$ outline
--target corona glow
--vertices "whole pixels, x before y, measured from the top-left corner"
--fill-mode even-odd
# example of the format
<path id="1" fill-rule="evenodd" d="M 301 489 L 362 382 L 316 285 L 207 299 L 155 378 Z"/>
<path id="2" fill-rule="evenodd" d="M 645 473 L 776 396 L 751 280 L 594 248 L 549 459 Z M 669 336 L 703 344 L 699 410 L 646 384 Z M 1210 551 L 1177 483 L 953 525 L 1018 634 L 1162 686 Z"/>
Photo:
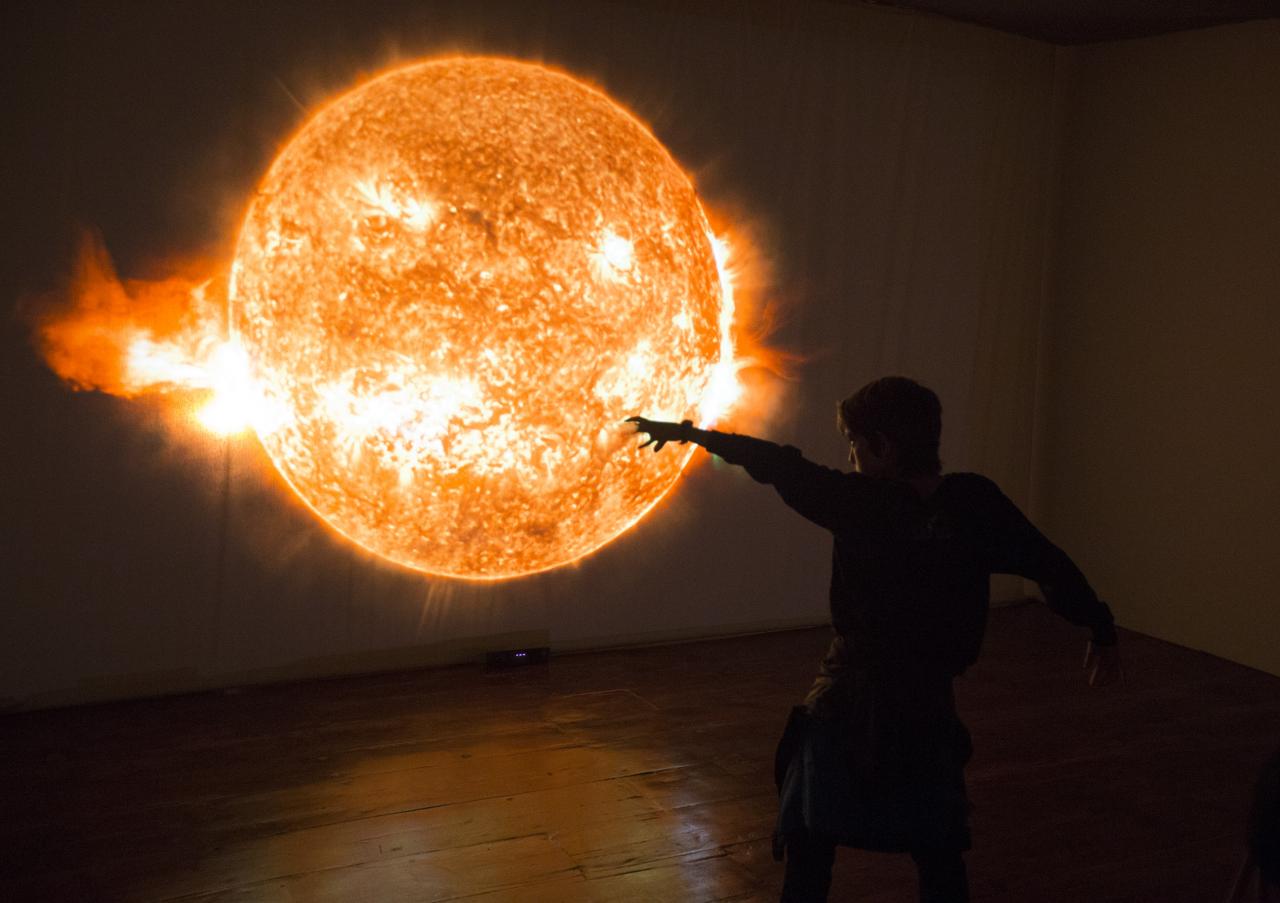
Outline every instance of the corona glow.
<path id="1" fill-rule="evenodd" d="M 693 448 L 656 456 L 642 451 L 621 421 L 634 414 L 709 424 L 739 392 L 731 337 L 733 298 L 724 258 L 689 179 L 648 130 L 601 92 L 538 65 L 492 58 L 452 58 L 396 67 L 327 103 L 285 145 L 259 186 L 241 227 L 228 285 L 231 338 L 222 383 L 252 387 L 253 424 L 274 465 L 303 500 L 334 529 L 379 555 L 428 573 L 475 579 L 507 578 L 563 565 L 601 547 L 641 518 L 674 485 Z M 231 423 L 230 412 L 213 408 L 204 415 L 209 424 Z"/>

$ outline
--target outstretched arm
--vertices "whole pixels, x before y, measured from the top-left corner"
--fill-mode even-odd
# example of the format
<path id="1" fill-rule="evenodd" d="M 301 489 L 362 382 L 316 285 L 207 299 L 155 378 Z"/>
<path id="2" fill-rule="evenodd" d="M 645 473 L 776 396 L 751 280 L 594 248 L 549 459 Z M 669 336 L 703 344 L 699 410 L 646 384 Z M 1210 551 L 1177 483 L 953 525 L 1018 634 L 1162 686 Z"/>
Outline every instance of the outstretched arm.
<path id="1" fill-rule="evenodd" d="M 648 438 L 640 447 L 653 446 L 655 453 L 670 442 L 695 443 L 729 463 L 742 466 L 753 479 L 773 486 L 787 505 L 814 523 L 834 531 L 847 526 L 862 513 L 875 489 L 869 478 L 825 467 L 805 459 L 799 449 L 748 436 L 695 428 L 690 421 L 678 423 L 633 417 L 626 422 L 635 424 L 638 432 L 647 434 Z"/>

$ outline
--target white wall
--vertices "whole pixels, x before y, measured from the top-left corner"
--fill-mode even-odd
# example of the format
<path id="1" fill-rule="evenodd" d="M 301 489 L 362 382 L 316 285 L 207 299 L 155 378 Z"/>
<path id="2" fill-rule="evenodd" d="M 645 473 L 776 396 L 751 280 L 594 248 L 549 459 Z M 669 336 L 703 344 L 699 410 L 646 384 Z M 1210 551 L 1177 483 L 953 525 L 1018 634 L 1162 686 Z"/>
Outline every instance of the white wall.
<path id="1" fill-rule="evenodd" d="M 1131 628 L 1280 674 L 1280 469 L 1280 212 L 1280 21 L 1267 21 L 1061 51 L 1070 75 L 1053 269 L 1043 472 L 1046 522 L 1109 598 L 1120 622 Z"/>
<path id="2" fill-rule="evenodd" d="M 17 290 L 54 277 L 61 260 L 49 252 L 73 219 L 96 223 L 128 276 L 149 260 L 220 240 L 267 159 L 300 117 L 276 79 L 312 102 L 389 59 L 456 49 L 540 57 L 594 80 L 637 112 L 696 175 L 710 203 L 736 211 L 762 233 L 786 319 L 775 340 L 806 361 L 767 434 L 840 466 L 846 450 L 834 428 L 834 403 L 869 379 L 891 372 L 913 374 L 938 390 L 944 402 L 946 466 L 987 471 L 1024 503 L 1029 491 L 1053 128 L 1054 52 L 1043 43 L 918 15 L 837 4 L 411 3 L 378 22 L 324 8 L 290 22 L 285 4 L 244 10 L 243 22 L 205 21 L 170 3 L 136 15 L 80 10 L 28 64 L 32 92 L 43 77 L 57 87 L 26 106 L 12 170 L 31 174 L 9 205 L 29 217 L 6 253 L 6 287 Z M 487 647 L 542 640 L 559 649 L 824 622 L 830 541 L 739 472 L 699 465 L 662 507 L 624 537 L 577 566 L 505 584 L 452 584 L 388 566 L 331 537 L 285 490 L 252 440 L 224 445 L 169 423 L 160 405 L 67 392 L 39 365 L 14 321 L 5 326 L 0 422 L 23 425 L 4 445 L 4 597 L 0 627 L 0 701 L 35 706 L 460 659 Z"/>

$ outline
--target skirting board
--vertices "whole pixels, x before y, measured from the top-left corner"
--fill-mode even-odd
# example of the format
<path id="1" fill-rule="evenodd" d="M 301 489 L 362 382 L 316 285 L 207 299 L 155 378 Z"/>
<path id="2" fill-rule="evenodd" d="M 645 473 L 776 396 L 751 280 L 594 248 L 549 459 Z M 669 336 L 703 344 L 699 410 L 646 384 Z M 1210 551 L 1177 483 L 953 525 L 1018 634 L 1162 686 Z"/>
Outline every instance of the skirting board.
<path id="1" fill-rule="evenodd" d="M 546 630 L 531 630 L 457 639 L 433 644 L 304 659 L 278 666 L 224 674 L 204 675 L 192 669 L 86 677 L 73 686 L 17 698 L 0 698 L 0 712 L 22 711 L 214 691 L 233 692 L 240 688 L 478 663 L 490 652 L 507 649 L 550 646 L 554 655 L 658 645 L 667 645 L 826 626 L 827 620 L 801 617 L 650 631 L 640 633 L 557 640 Z M 1025 598 L 994 600 L 993 607 L 1032 600 Z"/>

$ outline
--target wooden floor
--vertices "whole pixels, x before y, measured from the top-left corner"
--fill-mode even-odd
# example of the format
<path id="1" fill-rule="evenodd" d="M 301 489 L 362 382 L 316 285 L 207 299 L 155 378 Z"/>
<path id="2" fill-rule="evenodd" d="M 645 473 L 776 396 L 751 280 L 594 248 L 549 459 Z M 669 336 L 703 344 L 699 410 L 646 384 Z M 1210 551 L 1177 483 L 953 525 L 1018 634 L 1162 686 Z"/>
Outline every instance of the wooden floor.
<path id="1" fill-rule="evenodd" d="M 475 901 L 688 901 L 776 899 L 782 868 L 770 859 L 768 839 L 775 810 L 770 757 L 787 710 L 804 691 L 828 637 L 821 629 L 685 645 L 560 657 L 545 668 L 486 675 L 477 668 L 454 668 L 7 716 L 0 720 L 3 778 L 0 811 L 0 899 L 79 903 L 101 900 L 389 903 L 463 898 Z M 1079 674 L 1080 633 L 1034 605 L 994 611 L 983 661 L 957 684 L 961 710 L 975 737 L 976 753 L 969 769 L 975 848 L 968 858 L 975 900 L 1006 903 L 1219 901 L 1225 897 L 1241 855 L 1243 815 L 1253 776 L 1280 739 L 1280 679 L 1130 633 L 1121 635 L 1128 678 L 1124 687 L 1090 691 Z M 844 850 L 839 856 L 832 900 L 907 901 L 915 898 L 909 859 Z"/>

